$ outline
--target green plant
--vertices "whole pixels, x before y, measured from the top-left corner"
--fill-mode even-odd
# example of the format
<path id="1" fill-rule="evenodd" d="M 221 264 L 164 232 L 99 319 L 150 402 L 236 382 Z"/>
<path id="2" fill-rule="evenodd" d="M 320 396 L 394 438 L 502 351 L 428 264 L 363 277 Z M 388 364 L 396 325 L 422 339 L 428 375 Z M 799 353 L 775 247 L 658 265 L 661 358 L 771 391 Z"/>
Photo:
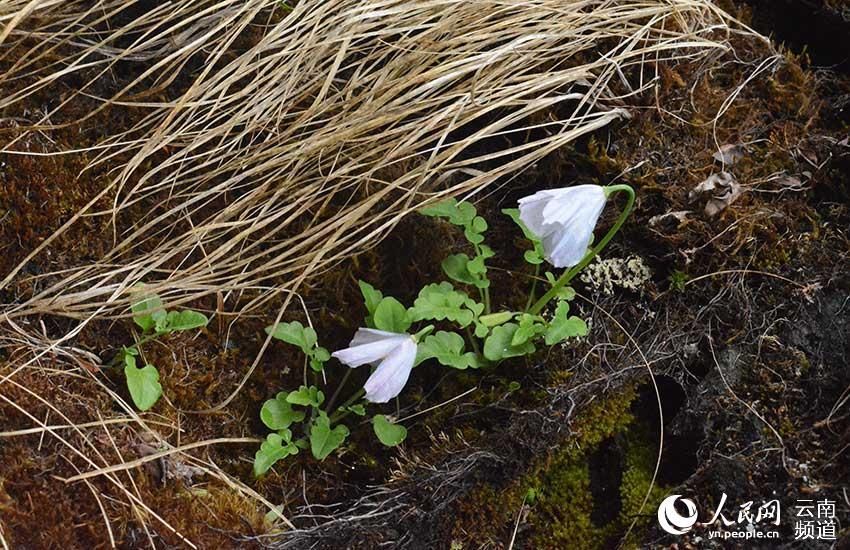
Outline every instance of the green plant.
<path id="1" fill-rule="evenodd" d="M 340 404 L 336 402 L 352 371 L 347 370 L 327 403 L 323 392 L 315 386 L 302 386 L 296 391 L 279 393 L 263 405 L 260 419 L 272 431 L 255 456 L 254 473 L 261 476 L 278 460 L 308 447 L 316 459 L 322 460 L 344 443 L 350 432 L 341 421 L 350 415 L 367 416 L 369 405 L 387 402 L 401 392 L 413 368 L 428 359 L 457 370 L 489 368 L 504 360 L 534 353 L 540 345 L 552 346 L 589 333 L 585 320 L 570 313 L 570 303 L 576 295 L 568 283 L 608 244 L 631 210 L 635 194 L 627 185 L 606 187 L 586 186 L 543 192 L 527 199 L 532 206 L 503 211 L 517 223 L 532 246 L 523 256 L 536 270 L 525 308 L 492 311 L 487 261 L 495 254 L 484 242 L 488 225 L 471 204 L 450 199 L 423 209 L 422 214 L 443 219 L 462 229 L 470 251 L 448 255 L 440 266 L 449 280 L 425 284 L 409 307 L 361 280 L 359 284 L 366 310 L 365 327 L 358 330 L 349 347 L 331 354 L 318 344 L 317 332 L 297 321 L 266 327 L 268 335 L 300 348 L 314 373 L 326 375 L 325 364 L 332 356 L 351 368 L 369 364 L 375 368 L 363 387 Z M 609 195 L 619 191 L 628 193 L 628 202 L 612 229 L 589 251 L 593 227 Z M 383 414 L 375 414 L 370 421 L 377 439 L 386 446 L 396 446 L 406 439 L 407 429 Z M 567 262 L 569 269 L 558 277 L 547 271 L 544 276 L 548 289 L 538 300 L 533 300 L 540 267 L 545 260 L 557 266 Z M 578 200 L 579 206 L 572 205 L 573 217 L 564 215 L 557 201 Z M 542 238 L 522 221 L 527 219 L 546 236 Z M 582 210 L 582 201 L 587 201 L 589 210 Z M 552 302 L 553 307 L 544 314 L 544 308 Z M 301 436 L 293 440 L 293 428 Z"/>
<path id="2" fill-rule="evenodd" d="M 146 362 L 143 368 L 137 368 L 137 360 L 141 355 L 141 345 L 170 333 L 201 328 L 207 325 L 208 319 L 204 314 L 191 310 L 166 310 L 160 297 L 155 294 L 148 294 L 132 305 L 134 323 L 141 329 L 141 335 L 137 337 L 135 345 L 122 347 L 114 363 L 122 364 L 129 392 L 134 403 L 139 410 L 145 411 L 151 408 L 162 395 L 162 387 L 159 381 L 159 373 L 155 366 Z"/>
<path id="3" fill-rule="evenodd" d="M 687 282 L 690 278 L 687 274 L 679 270 L 674 270 L 669 278 L 671 288 L 675 290 L 683 293 Z"/>

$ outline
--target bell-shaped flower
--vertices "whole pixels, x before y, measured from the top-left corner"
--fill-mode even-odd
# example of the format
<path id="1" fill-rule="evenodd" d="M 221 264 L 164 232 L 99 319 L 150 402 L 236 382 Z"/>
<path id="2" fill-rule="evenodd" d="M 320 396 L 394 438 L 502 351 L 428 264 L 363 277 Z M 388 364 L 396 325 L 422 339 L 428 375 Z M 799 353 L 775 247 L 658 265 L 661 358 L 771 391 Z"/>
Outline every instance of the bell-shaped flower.
<path id="1" fill-rule="evenodd" d="M 366 328 L 359 328 L 348 348 L 335 352 L 331 355 L 350 367 L 358 367 L 365 364 L 370 364 L 378 366 L 365 383 L 366 399 L 374 403 L 384 403 L 397 396 L 406 384 L 415 361 L 417 353 L 417 344 L 411 335 Z"/>
<path id="2" fill-rule="evenodd" d="M 547 261 L 557 268 L 576 266 L 583 259 L 591 242 L 593 231 L 607 200 L 606 192 L 602 186 L 589 184 L 541 191 L 519 200 L 520 218 L 527 228 L 541 240 Z"/>

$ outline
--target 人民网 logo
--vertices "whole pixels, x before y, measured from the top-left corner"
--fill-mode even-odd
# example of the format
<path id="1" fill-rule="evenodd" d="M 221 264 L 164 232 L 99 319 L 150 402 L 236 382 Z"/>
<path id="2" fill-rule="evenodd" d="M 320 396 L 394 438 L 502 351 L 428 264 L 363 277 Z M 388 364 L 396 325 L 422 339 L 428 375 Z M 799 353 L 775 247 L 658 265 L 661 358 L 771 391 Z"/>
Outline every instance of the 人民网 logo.
<path id="1" fill-rule="evenodd" d="M 670 534 L 679 535 L 686 533 L 691 529 L 696 522 L 698 514 L 696 506 L 692 500 L 685 498 L 680 498 L 681 495 L 676 494 L 668 497 L 663 500 L 659 506 L 657 514 L 659 523 L 662 529 Z M 675 504 L 678 499 L 687 509 L 687 515 L 680 514 L 676 509 Z"/>

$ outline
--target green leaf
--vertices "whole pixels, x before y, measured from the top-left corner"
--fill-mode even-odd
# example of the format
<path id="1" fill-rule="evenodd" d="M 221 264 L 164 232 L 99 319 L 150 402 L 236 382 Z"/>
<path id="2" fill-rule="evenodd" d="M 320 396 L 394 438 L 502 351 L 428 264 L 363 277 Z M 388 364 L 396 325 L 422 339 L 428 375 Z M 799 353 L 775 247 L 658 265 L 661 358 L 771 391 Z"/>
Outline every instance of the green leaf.
<path id="1" fill-rule="evenodd" d="M 270 429 L 275 430 L 279 430 L 287 428 L 293 423 L 302 421 L 305 417 L 305 412 L 293 410 L 291 403 L 287 401 L 288 392 L 279 392 L 274 399 L 267 400 L 263 405 L 260 412 L 260 417 L 263 423 Z"/>
<path id="2" fill-rule="evenodd" d="M 464 338 L 455 332 L 438 331 L 436 334 L 426 337 L 419 345 L 417 349 L 417 363 L 433 357 L 443 365 L 458 369 L 479 368 L 480 363 L 475 353 L 471 352 L 464 353 Z"/>
<path id="3" fill-rule="evenodd" d="M 493 328 L 491 333 L 485 341 L 483 353 L 488 360 L 495 361 L 511 357 L 526 355 L 534 352 L 536 348 L 532 342 L 525 342 L 518 346 L 512 346 L 511 342 L 515 333 L 520 327 L 515 323 L 507 323 Z"/>
<path id="4" fill-rule="evenodd" d="M 535 234 L 521 221 L 519 208 L 514 208 L 512 209 L 503 209 L 502 212 L 510 217 L 520 228 L 525 238 L 534 243 L 540 243 L 540 238 Z"/>
<path id="5" fill-rule="evenodd" d="M 520 316 L 519 327 L 514 334 L 511 341 L 511 346 L 519 346 L 528 341 L 533 339 L 536 335 L 544 332 L 546 328 L 543 324 L 536 322 L 539 318 L 525 313 Z"/>
<path id="6" fill-rule="evenodd" d="M 480 278 L 473 275 L 469 272 L 467 265 L 470 261 L 469 255 L 464 254 L 455 254 L 449 256 L 444 259 L 441 265 L 443 270 L 449 278 L 459 282 L 471 285 L 476 285 Z"/>
<path id="7" fill-rule="evenodd" d="M 455 321 L 460 327 L 467 327 L 477 315 L 464 305 L 475 304 L 465 293 L 454 290 L 451 283 L 443 282 L 438 284 L 430 284 L 422 288 L 410 311 L 413 322 L 426 319 L 443 320 Z"/>
<path id="8" fill-rule="evenodd" d="M 169 331 L 184 331 L 204 327 L 208 324 L 208 318 L 202 313 L 190 310 L 184 310 L 182 311 L 169 311 L 167 315 L 166 328 Z"/>
<path id="9" fill-rule="evenodd" d="M 299 452 L 297 446 L 289 441 L 289 438 L 285 438 L 275 432 L 267 435 L 266 440 L 261 444 L 260 449 L 256 452 L 253 466 L 253 470 L 255 477 L 259 477 L 266 473 L 277 461 Z"/>
<path id="10" fill-rule="evenodd" d="M 310 436 L 311 452 L 316 459 L 322 460 L 341 445 L 349 434 L 348 428 L 343 425 L 339 425 L 331 429 L 329 417 L 323 412 L 320 412 L 319 416 L 315 420 L 310 431 Z"/>
<path id="11" fill-rule="evenodd" d="M 477 216 L 471 221 L 470 228 L 477 233 L 483 233 L 488 229 L 488 225 L 486 221 L 483 217 Z"/>
<path id="12" fill-rule="evenodd" d="M 569 338 L 585 336 L 588 334 L 588 328 L 586 322 L 582 319 L 576 316 L 567 317 L 569 310 L 569 304 L 565 301 L 559 301 L 556 307 L 555 314 L 548 327 L 544 335 L 546 344 L 550 346 L 565 340 Z"/>
<path id="13" fill-rule="evenodd" d="M 156 294 L 152 294 L 133 304 L 131 308 L 134 315 L 133 320 L 143 331 L 147 332 L 153 329 L 164 326 L 167 314 L 163 308 L 163 303 L 160 297 Z"/>
<path id="14" fill-rule="evenodd" d="M 545 253 L 540 238 L 531 231 L 520 219 L 520 213 L 518 209 L 503 209 L 502 212 L 510 217 L 521 229 L 525 238 L 531 242 L 533 246 L 533 250 L 526 251 L 523 258 L 529 263 L 533 265 L 539 265 L 545 260 Z"/>
<path id="15" fill-rule="evenodd" d="M 393 447 L 403 442 L 407 435 L 407 431 L 404 426 L 390 422 L 384 415 L 377 415 L 373 417 L 373 428 L 376 435 L 382 444 L 389 447 Z"/>
<path id="16" fill-rule="evenodd" d="M 315 331 L 312 327 L 305 327 L 297 320 L 292 322 L 282 322 L 265 328 L 266 333 L 271 335 L 274 338 L 299 347 L 305 354 L 311 355 L 317 342 L 317 335 Z"/>
<path id="17" fill-rule="evenodd" d="M 397 333 L 405 333 L 411 324 L 406 308 L 397 300 L 391 297 L 384 297 L 377 307 L 374 314 L 374 323 L 376 328 L 385 331 Z"/>
<path id="18" fill-rule="evenodd" d="M 465 226 L 472 224 L 476 216 L 477 212 L 475 207 L 471 203 L 464 201 L 457 203 L 457 213 L 454 219 L 449 219 L 453 224 Z"/>
<path id="19" fill-rule="evenodd" d="M 512 319 L 515 314 L 512 312 L 504 311 L 481 316 L 479 320 L 484 326 L 488 327 L 492 327 L 500 325 Z"/>
<path id="20" fill-rule="evenodd" d="M 361 404 L 356 404 L 354 405 L 350 405 L 345 409 L 349 411 L 358 416 L 365 416 L 366 412 L 365 406 Z"/>
<path id="21" fill-rule="evenodd" d="M 450 198 L 445 200 L 423 208 L 418 211 L 423 215 L 431 217 L 440 217 L 449 219 L 458 216 L 457 200 L 453 198 Z"/>
<path id="22" fill-rule="evenodd" d="M 477 256 L 469 261 L 467 265 L 467 269 L 472 275 L 476 276 L 480 276 L 486 273 L 487 269 L 484 260 L 484 256 Z"/>
<path id="23" fill-rule="evenodd" d="M 147 365 L 140 369 L 136 367 L 136 360 L 134 356 L 129 354 L 124 354 L 124 360 L 125 364 L 124 371 L 129 392 L 133 401 L 139 410 L 145 411 L 151 408 L 158 400 L 162 394 L 162 388 L 159 382 L 159 374 L 156 368 L 152 365 Z"/>
<path id="24" fill-rule="evenodd" d="M 318 408 L 324 401 L 325 397 L 323 392 L 319 390 L 314 386 L 307 387 L 302 385 L 297 391 L 290 392 L 286 397 L 286 401 L 291 404 L 314 407 Z"/>
<path id="25" fill-rule="evenodd" d="M 453 198 L 448 199 L 421 209 L 420 213 L 427 216 L 446 218 L 450 223 L 460 226 L 468 226 L 472 224 L 477 214 L 475 207 L 471 204 L 467 202 L 458 202 Z"/>
<path id="26" fill-rule="evenodd" d="M 383 298 L 383 294 L 368 283 L 361 280 L 357 282 L 360 288 L 368 314 L 366 318 L 366 325 L 370 328 L 375 328 L 373 319 L 376 308 Z"/>
<path id="27" fill-rule="evenodd" d="M 544 262 L 545 258 L 543 256 L 539 251 L 535 250 L 526 250 L 523 256 L 526 262 L 533 265 L 538 265 Z"/>
<path id="28" fill-rule="evenodd" d="M 575 298 L 576 294 L 574 289 L 570 286 L 560 287 L 556 295 L 560 300 L 564 300 L 571 301 Z M 544 275 L 550 285 L 553 286 L 557 281 L 555 277 L 552 273 L 547 271 Z"/>
<path id="29" fill-rule="evenodd" d="M 330 358 L 331 354 L 325 347 L 317 346 L 308 352 L 310 359 L 309 363 L 312 369 L 317 372 L 321 372 L 324 367 L 324 363 Z"/>
<path id="30" fill-rule="evenodd" d="M 484 235 L 475 232 L 469 228 L 464 229 L 464 235 L 467 240 L 474 245 L 481 244 L 484 240 Z"/>

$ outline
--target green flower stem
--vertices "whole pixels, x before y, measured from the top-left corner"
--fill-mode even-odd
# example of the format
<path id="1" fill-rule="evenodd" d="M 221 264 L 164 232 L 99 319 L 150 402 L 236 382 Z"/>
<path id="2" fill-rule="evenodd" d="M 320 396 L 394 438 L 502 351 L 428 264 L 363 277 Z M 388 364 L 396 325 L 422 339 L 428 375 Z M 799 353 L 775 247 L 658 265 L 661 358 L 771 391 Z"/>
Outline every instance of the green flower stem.
<path id="1" fill-rule="evenodd" d="M 139 347 L 144 344 L 154 340 L 159 337 L 168 333 L 164 332 L 155 332 L 147 335 L 142 338 L 137 342 L 133 345 L 128 347 L 127 349 L 135 348 L 141 354 L 141 348 Z M 109 367 L 115 367 L 121 365 L 123 360 L 123 354 L 119 352 L 106 366 Z"/>
<path id="2" fill-rule="evenodd" d="M 354 369 L 350 368 L 346 368 L 346 370 L 342 378 L 333 394 L 328 402 L 327 410 L 333 410 L 333 406 L 336 402 L 340 394 L 351 375 Z"/>
<path id="3" fill-rule="evenodd" d="M 485 314 L 489 314 L 491 311 L 491 305 L 490 298 L 489 287 L 483 287 L 485 288 L 479 289 L 481 298 L 485 306 Z M 482 251 L 479 245 L 475 244 L 474 247 L 477 256 L 482 256 Z"/>
<path id="4" fill-rule="evenodd" d="M 532 285 L 530 291 L 525 307 L 524 311 L 528 311 L 534 299 L 537 284 L 540 272 L 540 265 L 539 263 L 535 265 L 535 270 L 532 281 Z"/>
<path id="5" fill-rule="evenodd" d="M 475 354 L 480 358 L 483 357 L 477 339 L 474 335 L 472 329 L 468 326 L 466 329 L 466 334 Z"/>
<path id="6" fill-rule="evenodd" d="M 364 396 L 366 392 L 365 389 L 361 388 L 347 400 L 341 405 L 338 408 L 329 418 L 331 424 L 341 419 L 350 414 L 350 411 L 344 410 L 344 409 L 360 399 Z"/>
<path id="7" fill-rule="evenodd" d="M 529 309 L 528 313 L 536 315 L 557 295 L 559 290 L 566 285 L 601 252 L 620 229 L 631 212 L 635 199 L 635 192 L 629 185 L 623 184 L 604 187 L 607 198 L 617 192 L 625 192 L 627 196 L 627 203 L 614 224 L 606 234 L 590 251 L 581 262 L 565 272 L 539 300 Z"/>

